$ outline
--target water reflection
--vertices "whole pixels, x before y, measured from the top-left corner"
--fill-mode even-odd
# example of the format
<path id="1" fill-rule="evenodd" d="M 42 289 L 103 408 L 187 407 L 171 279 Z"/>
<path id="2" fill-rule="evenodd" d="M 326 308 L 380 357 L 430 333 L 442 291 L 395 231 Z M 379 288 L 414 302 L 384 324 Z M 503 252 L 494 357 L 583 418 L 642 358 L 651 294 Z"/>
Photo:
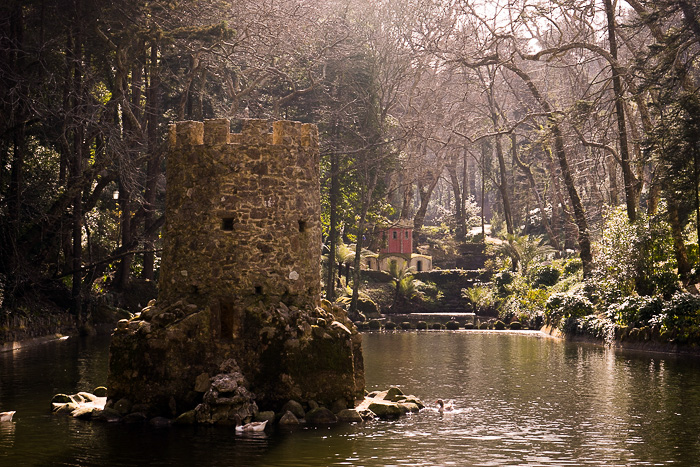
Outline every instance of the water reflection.
<path id="1" fill-rule="evenodd" d="M 394 384 L 432 404 L 438 399 L 454 400 L 454 410 L 440 413 L 435 406 L 397 421 L 380 421 L 329 428 L 302 428 L 278 433 L 237 435 L 233 428 L 194 427 L 154 428 L 147 425 L 96 424 L 49 414 L 49 398 L 56 392 L 76 393 L 105 383 L 108 352 L 105 340 L 75 340 L 0 355 L 0 410 L 17 410 L 16 422 L 0 425 L 0 465 L 174 465 L 318 466 L 335 465 L 372 466 L 399 465 L 651 465 L 667 464 L 694 465 L 700 456 L 700 365 L 697 359 L 618 352 L 590 346 L 567 344 L 533 335 L 457 331 L 365 335 L 364 344 L 368 390 L 383 389 Z"/>

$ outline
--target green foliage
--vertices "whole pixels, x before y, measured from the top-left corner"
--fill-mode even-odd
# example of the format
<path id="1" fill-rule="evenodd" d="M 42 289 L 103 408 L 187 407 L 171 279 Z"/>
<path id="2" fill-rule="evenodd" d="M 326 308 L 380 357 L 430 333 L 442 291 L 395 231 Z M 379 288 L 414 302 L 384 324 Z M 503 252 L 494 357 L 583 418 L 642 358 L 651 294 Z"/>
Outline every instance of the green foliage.
<path id="1" fill-rule="evenodd" d="M 421 330 L 427 330 L 428 328 L 428 323 L 424 321 L 418 321 L 416 324 L 416 329 Z"/>
<path id="2" fill-rule="evenodd" d="M 605 341 L 609 343 L 614 339 L 616 333 L 617 325 L 610 320 L 606 318 L 593 315 L 587 315 L 578 318 L 574 317 L 567 318 L 563 323 L 562 329 L 565 333 L 572 334 L 579 334 L 591 336 Z"/>
<path id="3" fill-rule="evenodd" d="M 531 274 L 532 278 L 532 286 L 537 288 L 550 287 L 556 284 L 561 274 L 560 270 L 553 266 L 549 265 L 538 266 Z"/>
<path id="4" fill-rule="evenodd" d="M 449 321 L 445 324 L 445 328 L 448 330 L 458 330 L 460 327 L 459 323 L 455 321 Z"/>
<path id="5" fill-rule="evenodd" d="M 556 325 L 562 321 L 566 321 L 570 318 L 577 318 L 592 314 L 594 311 L 593 303 L 584 295 L 579 291 L 567 293 L 554 293 L 548 298 L 545 304 L 545 318 L 549 324 Z"/>
<path id="6" fill-rule="evenodd" d="M 677 292 L 672 296 L 670 300 L 664 303 L 660 314 L 650 320 L 650 324 L 654 325 L 661 324 L 662 332 L 667 331 L 676 338 L 680 343 L 693 342 L 700 342 L 700 296 L 695 295 L 685 292 Z"/>
<path id="7" fill-rule="evenodd" d="M 633 224 L 629 222 L 625 208 L 621 206 L 611 210 L 607 216 L 601 237 L 597 245 L 597 252 L 594 271 L 594 279 L 601 293 L 601 297 L 606 304 L 613 303 L 633 294 L 636 290 L 641 294 L 650 295 L 672 291 L 676 265 L 670 228 L 660 215 L 650 219 L 646 218 L 643 213 L 639 213 L 638 220 Z"/>
<path id="8" fill-rule="evenodd" d="M 563 270 L 564 275 L 571 275 L 581 271 L 583 266 L 582 262 L 580 258 L 570 258 L 564 263 Z"/>
<path id="9" fill-rule="evenodd" d="M 395 287 L 396 294 L 395 299 L 395 303 L 400 299 L 411 299 L 419 293 L 418 288 L 418 282 L 412 274 L 412 268 L 409 268 L 404 265 L 399 266 L 397 262 L 392 261 L 390 264 L 390 268 L 389 273 L 392 278 L 392 281 Z"/>
<path id="10" fill-rule="evenodd" d="M 416 281 L 418 291 L 423 294 L 423 299 L 435 302 L 440 300 L 443 298 L 444 294 L 438 287 L 434 282 L 428 282 Z"/>
<path id="11" fill-rule="evenodd" d="M 479 313 L 479 312 L 483 313 L 487 311 L 495 305 L 495 300 L 492 289 L 490 287 L 482 285 L 477 285 L 466 289 L 462 289 L 463 296 L 469 300 L 475 308 L 475 312 Z"/>
<path id="12" fill-rule="evenodd" d="M 536 261 L 553 255 L 555 251 L 551 246 L 547 244 L 543 236 L 538 236 L 507 234 L 503 237 L 503 242 L 496 246 L 495 251 L 498 255 L 510 258 L 512 266 L 514 271 L 519 271 L 526 275 L 532 263 Z"/>
<path id="13" fill-rule="evenodd" d="M 503 295 L 507 294 L 507 286 L 513 283 L 514 278 L 514 274 L 509 271 L 502 271 L 494 276 L 494 283 L 496 286 L 499 294 Z"/>
<path id="14" fill-rule="evenodd" d="M 653 297 L 639 296 L 634 295 L 626 298 L 621 302 L 612 304 L 607 307 L 606 314 L 609 319 L 622 326 L 639 327 L 648 326 L 653 318 L 661 313 L 664 303 L 662 298 L 658 296 Z"/>

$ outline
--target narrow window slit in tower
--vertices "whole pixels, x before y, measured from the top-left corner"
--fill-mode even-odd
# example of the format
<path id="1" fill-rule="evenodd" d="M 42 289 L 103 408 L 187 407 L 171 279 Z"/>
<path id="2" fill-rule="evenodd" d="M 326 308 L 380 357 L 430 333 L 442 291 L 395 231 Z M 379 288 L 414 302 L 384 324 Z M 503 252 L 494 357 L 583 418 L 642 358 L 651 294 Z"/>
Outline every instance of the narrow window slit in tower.
<path id="1" fill-rule="evenodd" d="M 234 219 L 232 218 L 223 218 L 222 221 L 221 226 L 221 230 L 226 231 L 233 231 L 234 229 Z"/>

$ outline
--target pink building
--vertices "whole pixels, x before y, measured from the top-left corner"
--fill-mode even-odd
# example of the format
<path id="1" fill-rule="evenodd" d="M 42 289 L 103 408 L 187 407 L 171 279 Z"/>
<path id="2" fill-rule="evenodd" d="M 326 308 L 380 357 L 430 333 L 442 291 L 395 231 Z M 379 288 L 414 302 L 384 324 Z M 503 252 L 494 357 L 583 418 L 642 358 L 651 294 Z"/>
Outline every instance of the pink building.
<path id="1" fill-rule="evenodd" d="M 413 245 L 412 226 L 404 225 L 391 226 L 386 230 L 382 231 L 382 246 L 380 249 L 380 253 L 384 254 L 385 253 L 412 253 Z"/>
<path id="2" fill-rule="evenodd" d="M 379 254 L 375 255 L 367 256 L 364 265 L 367 269 L 389 271 L 391 263 L 395 263 L 400 267 L 410 268 L 414 272 L 428 271 L 432 269 L 432 257 L 430 256 L 413 253 L 413 225 L 409 222 L 401 222 L 380 230 L 381 240 Z"/>

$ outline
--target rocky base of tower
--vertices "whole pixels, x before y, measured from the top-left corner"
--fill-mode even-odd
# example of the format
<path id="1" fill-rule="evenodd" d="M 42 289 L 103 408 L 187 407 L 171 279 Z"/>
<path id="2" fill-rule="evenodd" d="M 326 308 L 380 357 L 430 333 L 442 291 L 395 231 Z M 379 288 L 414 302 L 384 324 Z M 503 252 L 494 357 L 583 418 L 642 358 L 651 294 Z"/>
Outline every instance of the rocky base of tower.
<path id="1" fill-rule="evenodd" d="M 232 325 L 234 338 L 222 339 L 219 333 L 221 312 L 216 304 L 202 307 L 182 300 L 172 304 L 151 303 L 131 320 L 120 320 L 114 334 L 110 349 L 107 408 L 130 406 L 128 411 L 142 413 L 149 418 L 158 416 L 174 419 L 184 413 L 194 411 L 198 423 L 240 424 L 259 411 L 277 411 L 291 399 L 306 404 L 313 402 L 327 406 L 343 404 L 351 408 L 364 394 L 364 374 L 360 335 L 342 310 L 322 300 L 322 306 L 302 309 L 282 303 L 272 306 L 261 303 L 237 311 L 240 320 Z"/>

